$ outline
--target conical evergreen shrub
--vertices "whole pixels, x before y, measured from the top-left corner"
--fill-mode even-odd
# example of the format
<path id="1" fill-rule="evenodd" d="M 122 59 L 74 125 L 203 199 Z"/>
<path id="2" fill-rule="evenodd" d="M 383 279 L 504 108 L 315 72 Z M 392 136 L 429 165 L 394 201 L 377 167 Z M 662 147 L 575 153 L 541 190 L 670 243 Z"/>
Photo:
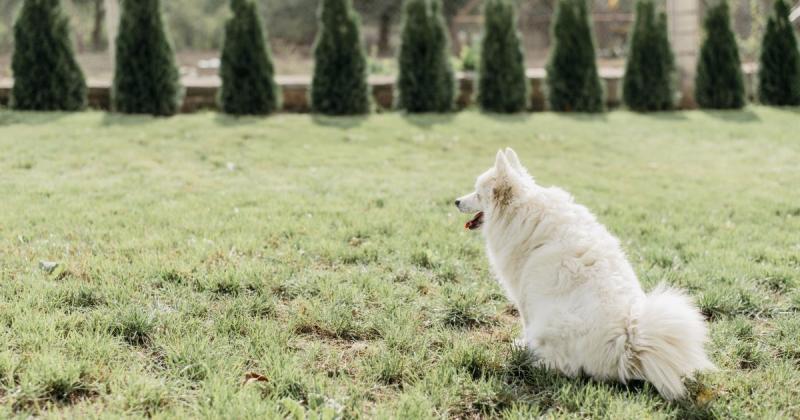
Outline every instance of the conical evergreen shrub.
<path id="1" fill-rule="evenodd" d="M 150 114 L 160 116 L 172 115 L 178 112 L 182 98 L 182 89 L 180 85 L 180 77 L 172 47 L 164 27 L 159 0 L 122 0 L 122 7 L 116 51 L 116 64 L 112 90 L 112 106 L 115 111 L 136 114 Z"/>
<path id="2" fill-rule="evenodd" d="M 666 20 L 666 14 L 662 13 L 656 16 L 655 6 L 652 0 L 638 0 L 636 8 L 636 17 L 633 29 L 631 34 L 630 47 L 623 84 L 623 101 L 630 109 L 638 111 L 658 111 L 672 109 L 674 100 L 674 58 L 669 43 Z"/>
<path id="3" fill-rule="evenodd" d="M 253 0 L 231 0 L 233 15 L 226 24 L 224 44 L 222 49 L 220 73 L 222 84 L 220 95 L 220 107 L 224 113 L 236 115 L 264 115 L 276 111 L 280 105 L 280 92 L 274 80 L 274 67 L 264 33 L 261 19 Z"/>
<path id="4" fill-rule="evenodd" d="M 399 67 L 397 107 L 411 113 L 436 112 L 450 112 L 453 108 L 455 96 L 455 79 L 451 63 L 448 31 L 442 15 L 442 7 L 439 0 L 407 0 L 404 9 L 404 19 L 399 57 Z"/>
<path id="5" fill-rule="evenodd" d="M 10 104 L 13 109 L 46 111 L 51 110 L 73 111 L 83 109 L 87 101 L 87 89 L 84 76 L 74 56 L 69 30 L 68 20 L 61 8 L 59 0 L 25 0 L 14 27 L 15 46 L 12 58 L 12 67 L 14 78 Z"/>
<path id="6" fill-rule="evenodd" d="M 547 87 L 550 109 L 562 112 L 602 112 L 604 108 L 604 91 L 597 71 L 594 43 L 586 0 L 559 0 L 552 30 L 552 38 L 554 42 L 547 67 Z"/>
<path id="7" fill-rule="evenodd" d="M 726 0 L 708 9 L 704 24 L 706 35 L 700 51 L 695 81 L 695 99 L 700 108 L 721 109 L 731 109 L 742 108 L 745 104 L 745 94 L 741 64 L 736 41 L 730 25 L 729 9 Z"/>
<path id="8" fill-rule="evenodd" d="M 319 30 L 314 49 L 315 62 L 311 93 L 311 105 L 314 112 L 332 115 L 342 115 L 365 114 L 370 111 L 370 94 L 367 79 L 367 63 L 362 44 L 359 19 L 349 0 L 321 0 L 319 14 Z"/>
<path id="9" fill-rule="evenodd" d="M 516 26 L 516 14 L 513 5 L 507 0 L 488 0 L 485 5 L 484 13 L 485 17 L 485 27 L 481 50 L 481 57 L 479 69 L 478 92 L 477 102 L 482 109 L 486 111 L 502 113 L 511 113 L 525 111 L 528 101 L 528 84 L 525 72 L 524 58 L 519 35 Z"/>
<path id="10" fill-rule="evenodd" d="M 764 104 L 780 106 L 795 106 L 800 105 L 800 54 L 792 25 L 789 19 L 790 8 L 783 0 L 776 0 L 774 6 L 774 15 L 769 18 L 762 44 L 760 60 L 759 79 L 759 99 Z"/>

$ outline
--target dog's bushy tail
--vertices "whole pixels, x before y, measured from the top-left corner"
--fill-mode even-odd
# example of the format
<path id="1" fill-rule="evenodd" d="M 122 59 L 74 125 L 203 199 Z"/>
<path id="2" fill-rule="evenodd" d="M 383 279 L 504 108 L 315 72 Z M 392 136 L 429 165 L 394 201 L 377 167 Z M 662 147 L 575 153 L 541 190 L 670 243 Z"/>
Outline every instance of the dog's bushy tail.
<path id="1" fill-rule="evenodd" d="M 637 320 L 636 331 L 633 335 L 633 351 L 638 362 L 641 375 L 655 386 L 662 396 L 669 400 L 679 399 L 685 395 L 686 389 L 683 383 L 683 378 L 690 377 L 697 371 L 716 369 L 705 353 L 704 345 L 708 340 L 707 328 L 703 317 L 690 299 L 681 291 L 661 285 L 647 295 L 647 299 Z"/>

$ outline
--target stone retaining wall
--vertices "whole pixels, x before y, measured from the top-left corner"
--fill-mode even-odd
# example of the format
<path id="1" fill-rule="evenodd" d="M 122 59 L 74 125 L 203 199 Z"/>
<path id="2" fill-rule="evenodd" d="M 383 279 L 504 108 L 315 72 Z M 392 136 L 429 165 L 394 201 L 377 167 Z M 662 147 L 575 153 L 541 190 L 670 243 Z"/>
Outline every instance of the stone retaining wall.
<path id="1" fill-rule="evenodd" d="M 186 87 L 182 112 L 189 113 L 205 110 L 217 110 L 216 98 L 220 80 L 214 78 L 191 81 L 183 81 Z M 276 81 L 281 87 L 283 94 L 283 108 L 285 112 L 301 113 L 309 111 L 308 94 L 310 83 L 310 76 L 279 76 Z M 393 109 L 394 94 L 395 86 L 393 77 L 383 76 L 374 76 L 369 79 L 377 112 Z M 529 69 L 527 73 L 530 83 L 530 111 L 546 111 L 546 103 L 544 82 L 545 74 L 544 69 Z M 622 69 L 601 69 L 600 74 L 605 84 L 607 105 L 610 110 L 621 105 L 621 81 L 623 74 Z M 108 82 L 89 82 L 89 106 L 94 109 L 106 110 L 110 109 L 110 87 Z M 460 110 L 474 105 L 475 87 L 475 78 L 473 74 L 458 74 L 459 89 L 456 102 Z M 0 105 L 7 106 L 11 88 L 11 81 L 0 81 Z M 754 73 L 754 69 L 745 67 L 745 77 L 748 93 L 752 100 Z"/>

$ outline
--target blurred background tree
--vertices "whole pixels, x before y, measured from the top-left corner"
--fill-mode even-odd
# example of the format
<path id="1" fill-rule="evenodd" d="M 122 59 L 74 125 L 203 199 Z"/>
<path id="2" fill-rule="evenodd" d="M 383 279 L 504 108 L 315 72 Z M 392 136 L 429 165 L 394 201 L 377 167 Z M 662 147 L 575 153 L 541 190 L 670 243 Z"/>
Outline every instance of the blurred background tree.
<path id="1" fill-rule="evenodd" d="M 231 15 L 226 6 L 226 0 L 171 0 L 163 4 L 164 14 L 178 50 L 199 50 L 220 49 L 225 20 Z M 316 35 L 316 25 L 315 12 L 318 8 L 319 0 L 256 0 L 263 19 L 273 38 L 287 44 L 310 47 Z M 369 30 L 367 36 L 380 56 L 392 56 L 396 51 L 403 0 L 353 0 L 353 6 L 362 17 L 362 22 Z M 64 6 L 71 19 L 75 34 L 76 50 L 80 52 L 103 50 L 108 45 L 104 22 L 105 16 L 104 0 L 64 0 Z M 454 43 L 458 43 L 464 26 L 479 18 L 484 0 L 442 0 L 443 14 Z M 530 33 L 538 31 L 546 37 L 549 20 L 554 10 L 555 0 L 511 0 L 517 4 L 523 30 Z M 12 37 L 9 29 L 23 0 L 1 0 L 0 5 L 0 53 L 6 53 L 12 48 Z M 598 12 L 631 13 L 633 0 L 593 0 L 593 10 Z M 459 16 L 466 11 L 473 11 L 473 16 Z M 767 0 L 740 0 L 744 2 L 761 2 Z"/>
<path id="2" fill-rule="evenodd" d="M 324 0 L 319 9 L 319 35 L 315 43 L 314 51 L 315 61 L 310 97 L 312 111 L 323 114 L 334 115 L 348 115 L 367 114 L 370 109 L 370 95 L 367 80 L 367 62 L 364 52 L 360 25 L 360 16 L 353 10 L 351 0 Z"/>
<path id="3" fill-rule="evenodd" d="M 481 56 L 479 69 L 477 102 L 482 109 L 489 112 L 512 113 L 524 111 L 527 107 L 529 91 L 528 81 L 524 64 L 524 54 L 520 44 L 520 39 L 516 23 L 517 19 L 515 8 L 509 0 L 488 0 L 485 5 L 485 17 L 486 25 L 481 47 Z"/>
<path id="4" fill-rule="evenodd" d="M 746 98 L 740 55 L 732 28 L 728 3 L 723 0 L 718 4 L 707 10 L 704 24 L 705 34 L 697 64 L 697 69 L 695 79 L 695 100 L 701 108 L 716 109 L 736 109 L 745 106 Z"/>
<path id="5" fill-rule="evenodd" d="M 671 109 L 675 100 L 674 83 L 675 60 L 672 52 L 668 35 L 666 14 L 662 12 L 657 12 L 655 3 L 651 0 L 638 0 L 636 22 L 632 31 L 630 45 L 630 50 L 623 82 L 623 101 L 631 109 L 638 111 L 659 111 Z"/>
<path id="6" fill-rule="evenodd" d="M 279 108 L 281 99 L 280 90 L 274 79 L 274 66 L 261 19 L 252 0 L 231 0 L 231 9 L 233 13 L 226 26 L 224 44 L 221 56 L 220 75 L 222 85 L 219 95 L 219 104 L 223 112 L 234 115 L 264 115 L 274 112 Z"/>
<path id="7" fill-rule="evenodd" d="M 759 70 L 759 98 L 762 103 L 781 106 L 795 106 L 800 105 L 800 53 L 795 32 L 789 20 L 790 10 L 788 4 L 783 0 L 775 0 L 774 15 L 769 18 L 762 46 Z"/>
<path id="8" fill-rule="evenodd" d="M 546 84 L 550 109 L 559 112 L 602 112 L 604 108 L 604 92 L 597 68 L 595 42 L 585 0 L 560 0 L 553 26 L 553 34 L 555 40 L 547 66 Z"/>
<path id="9" fill-rule="evenodd" d="M 221 47 L 225 21 L 231 16 L 224 0 L 168 0 L 163 4 L 164 14 L 184 75 L 213 76 L 218 72 L 216 68 L 202 68 L 200 60 L 211 60 L 211 66 Z M 270 45 L 274 54 L 278 74 L 310 74 L 313 42 L 317 35 L 316 12 L 320 0 L 254 0 L 270 35 Z M 365 49 L 370 58 L 369 67 L 372 74 L 393 74 L 397 72 L 393 58 L 397 55 L 400 42 L 400 24 L 403 0 L 353 0 L 353 6 L 362 18 L 362 31 Z M 63 0 L 63 6 L 70 19 L 75 50 L 82 66 L 90 79 L 108 79 L 110 62 L 105 54 L 108 42 L 104 20 L 107 15 L 104 5 L 110 0 Z M 634 0 L 588 0 L 592 16 L 599 66 L 622 68 L 628 53 L 627 42 L 633 21 Z M 516 3 L 527 67 L 543 67 L 552 43 L 550 28 L 554 14 L 556 0 L 510 0 Z M 468 59 L 477 58 L 476 46 L 483 30 L 482 7 L 485 0 L 442 0 L 443 12 L 451 40 L 451 49 L 454 56 Z M 772 9 L 772 0 L 730 0 L 732 24 L 743 63 L 755 63 L 767 18 Z M 0 0 L 0 78 L 10 77 L 10 53 L 14 45 L 10 28 L 23 0 Z M 717 0 L 698 0 L 705 8 Z M 791 0 L 790 4 L 797 5 L 800 0 Z"/>
<path id="10" fill-rule="evenodd" d="M 177 113 L 181 104 L 183 92 L 168 29 L 164 23 L 161 11 L 161 0 L 125 0 L 122 4 L 119 33 L 116 39 L 115 70 L 111 93 L 112 109 L 120 113 L 145 114 L 168 116 Z"/>
<path id="11" fill-rule="evenodd" d="M 442 13 L 442 6 L 440 0 L 408 0 L 405 7 L 401 50 L 398 57 L 399 72 L 397 82 L 398 93 L 396 97 L 397 107 L 411 113 L 440 112 L 449 112 L 453 110 L 455 95 L 455 80 L 448 49 L 449 41 Z"/>
<path id="12" fill-rule="evenodd" d="M 46 111 L 53 110 L 74 111 L 83 109 L 87 102 L 87 88 L 84 75 L 75 59 L 70 38 L 69 22 L 61 7 L 61 0 L 27 0 L 14 26 L 14 31 L 17 42 L 13 57 L 13 66 L 15 78 L 11 99 L 11 106 L 16 109 Z"/>

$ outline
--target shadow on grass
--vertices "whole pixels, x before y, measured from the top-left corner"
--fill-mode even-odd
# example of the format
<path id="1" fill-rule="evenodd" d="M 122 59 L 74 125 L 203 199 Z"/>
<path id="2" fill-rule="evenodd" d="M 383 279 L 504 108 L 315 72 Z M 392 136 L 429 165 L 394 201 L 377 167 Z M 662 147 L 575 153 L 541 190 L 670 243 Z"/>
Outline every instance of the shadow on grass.
<path id="1" fill-rule="evenodd" d="M 101 125 L 106 126 L 120 126 L 124 127 L 145 125 L 150 124 L 169 117 L 158 117 L 147 114 L 126 114 L 110 112 L 105 112 L 101 121 Z"/>
<path id="2" fill-rule="evenodd" d="M 565 112 L 557 112 L 556 114 L 560 117 L 577 122 L 586 122 L 590 123 L 603 122 L 608 122 L 608 115 L 607 115 L 610 111 L 605 112 L 591 113 Z"/>
<path id="3" fill-rule="evenodd" d="M 696 404 L 698 403 L 683 401 L 685 402 L 674 402 L 669 404 L 676 409 L 676 418 L 683 419 L 709 419 L 718 418 L 711 409 L 709 404 Z"/>
<path id="4" fill-rule="evenodd" d="M 214 115 L 213 121 L 220 126 L 229 127 L 247 126 L 260 123 L 275 115 L 258 115 L 236 116 L 219 112 Z"/>
<path id="5" fill-rule="evenodd" d="M 702 110 L 702 112 L 711 117 L 717 119 L 728 122 L 745 123 L 759 122 L 762 119 L 752 110 L 746 108 L 742 110 Z"/>
<path id="6" fill-rule="evenodd" d="M 0 109 L 0 126 L 8 126 L 17 124 L 34 125 L 43 125 L 56 122 L 75 113 L 67 112 L 49 112 L 27 111 L 13 111 L 9 109 Z"/>
<path id="7" fill-rule="evenodd" d="M 771 108 L 784 113 L 798 115 L 796 114 L 800 114 L 800 107 L 796 106 L 793 107 L 789 106 L 774 106 L 776 107 L 771 107 Z"/>
<path id="8" fill-rule="evenodd" d="M 536 357 L 524 349 L 512 348 L 510 356 L 500 371 L 493 372 L 510 392 L 518 397 L 531 396 L 535 398 L 518 398 L 519 404 L 536 406 L 546 411 L 556 406 L 580 413 L 582 401 L 585 397 L 605 393 L 621 398 L 632 398 L 640 395 L 663 401 L 665 408 L 677 413 L 677 418 L 686 419 L 703 419 L 712 417 L 711 406 L 708 402 L 699 404 L 700 396 L 710 391 L 701 383 L 694 382 L 687 384 L 688 394 L 686 399 L 670 402 L 663 399 L 652 384 L 642 380 L 633 380 L 625 384 L 615 381 L 600 381 L 583 374 L 575 377 L 569 377 L 557 371 L 536 365 Z"/>
<path id="9" fill-rule="evenodd" d="M 488 112 L 478 111 L 481 115 L 500 123 L 524 123 L 528 121 L 533 117 L 533 113 L 528 111 L 515 113 L 502 113 Z"/>
<path id="10" fill-rule="evenodd" d="M 536 406 L 547 412 L 554 407 L 561 407 L 569 411 L 580 412 L 582 399 L 581 395 L 587 387 L 596 388 L 600 387 L 605 388 L 606 392 L 620 398 L 633 398 L 642 394 L 656 400 L 662 400 L 665 408 L 676 414 L 676 418 L 683 419 L 706 419 L 715 418 L 714 414 L 709 403 L 696 403 L 696 396 L 691 391 L 685 400 L 673 401 L 665 401 L 652 385 L 642 380 L 631 381 L 626 384 L 613 381 L 599 381 L 584 375 L 576 377 L 568 377 L 558 372 L 542 368 L 533 368 L 525 377 L 510 377 L 506 375 L 503 379 L 504 384 L 517 396 L 526 396 L 535 395 L 532 399 L 518 398 L 517 402 L 522 405 Z M 598 390 L 585 390 L 590 394 L 594 394 Z M 575 400 L 570 400 L 568 396 L 578 396 Z"/>
<path id="11" fill-rule="evenodd" d="M 360 126 L 362 124 L 369 118 L 369 115 L 345 116 L 335 116 L 316 114 L 311 114 L 311 119 L 315 124 L 327 127 L 332 127 L 344 129 L 349 129 Z"/>
<path id="12" fill-rule="evenodd" d="M 676 111 L 668 111 L 646 112 L 642 112 L 630 111 L 637 115 L 659 121 L 671 122 L 684 121 L 688 120 L 688 119 L 684 112 Z"/>
<path id="13" fill-rule="evenodd" d="M 538 396 L 538 401 L 532 401 L 537 404 L 548 401 L 553 405 L 560 405 L 569 402 L 565 401 L 559 401 L 559 397 L 564 395 L 564 390 L 569 389 L 577 392 L 587 387 L 603 387 L 612 394 L 618 394 L 622 396 L 642 393 L 655 397 L 660 398 L 656 390 L 644 381 L 631 381 L 626 384 L 613 381 L 598 381 L 586 375 L 581 375 L 574 377 L 569 377 L 557 371 L 541 367 L 532 367 L 522 376 L 505 375 L 503 379 L 506 386 L 521 394 L 534 394 Z"/>
<path id="14" fill-rule="evenodd" d="M 400 111 L 403 119 L 411 124 L 421 128 L 428 129 L 436 125 L 448 124 L 451 123 L 456 116 L 457 112 L 456 111 L 448 113 L 409 113 L 404 111 Z"/>

